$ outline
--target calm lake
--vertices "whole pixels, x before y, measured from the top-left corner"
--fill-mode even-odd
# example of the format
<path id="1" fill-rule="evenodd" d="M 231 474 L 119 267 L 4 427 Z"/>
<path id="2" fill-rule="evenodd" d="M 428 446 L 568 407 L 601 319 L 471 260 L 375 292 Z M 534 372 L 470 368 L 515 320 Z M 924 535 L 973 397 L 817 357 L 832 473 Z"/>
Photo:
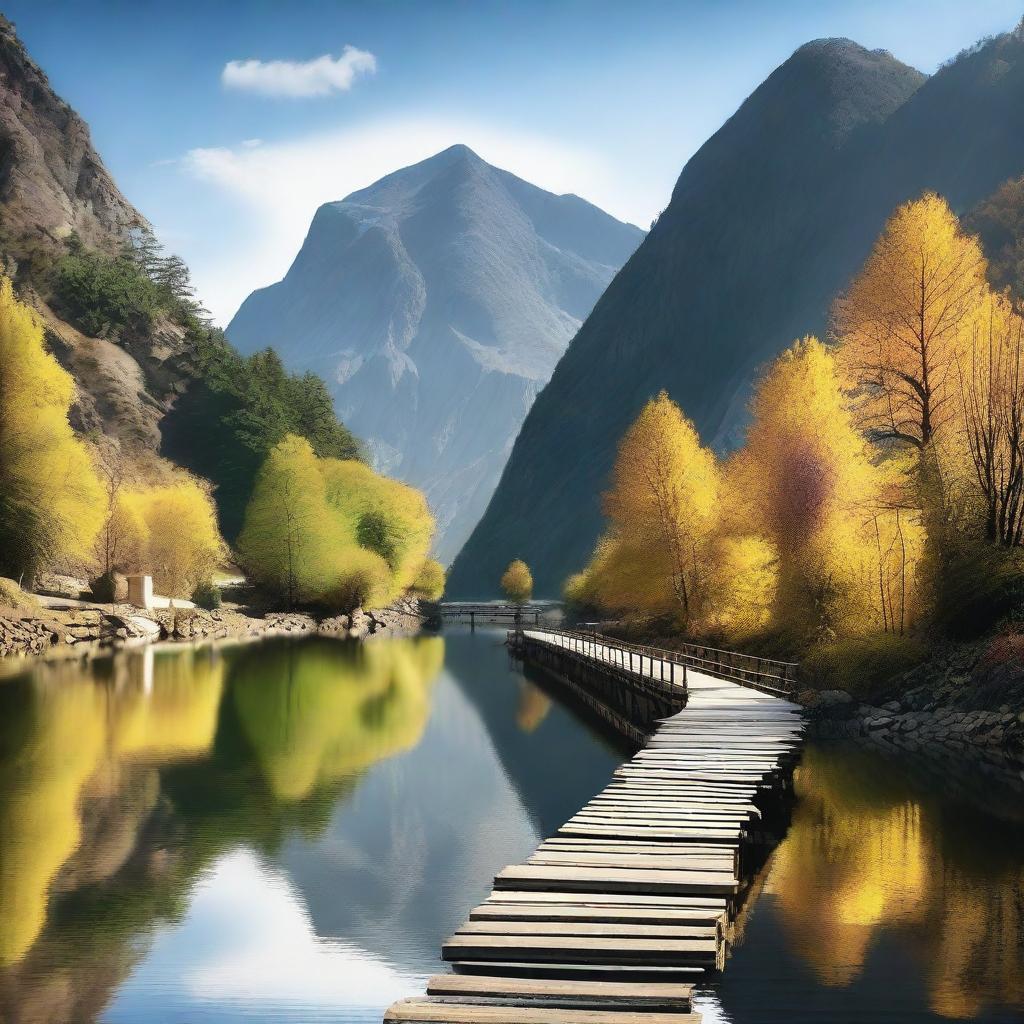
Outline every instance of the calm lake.
<path id="1" fill-rule="evenodd" d="M 327 640 L 273 641 L 221 649 L 147 649 L 89 663 L 42 663 L 0 683 L 0 1020 L 6 1024 L 315 1021 L 376 1022 L 393 999 L 418 993 L 439 964 L 440 945 L 488 890 L 495 871 L 524 857 L 595 792 L 629 751 L 523 675 L 508 659 L 501 631 L 353 645 Z M 700 996 L 705 1020 L 742 1022 L 1024 1020 L 1024 807 L 1019 793 L 1004 792 L 966 768 L 959 772 L 849 747 L 812 744 L 799 771 L 792 827 L 754 886 L 726 973 Z"/>

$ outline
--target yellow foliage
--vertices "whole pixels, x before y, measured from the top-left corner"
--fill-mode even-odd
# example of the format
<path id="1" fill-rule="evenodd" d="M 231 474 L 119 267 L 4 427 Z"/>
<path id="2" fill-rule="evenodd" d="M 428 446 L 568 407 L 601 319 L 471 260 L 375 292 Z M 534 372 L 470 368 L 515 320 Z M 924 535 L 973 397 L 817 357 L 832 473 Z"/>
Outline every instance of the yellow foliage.
<path id="1" fill-rule="evenodd" d="M 0 571 L 14 577 L 89 559 L 104 516 L 103 492 L 86 446 L 74 436 L 67 417 L 74 391 L 71 377 L 44 348 L 42 326 L 34 313 L 15 298 L 10 280 L 0 278 Z"/>
<path id="2" fill-rule="evenodd" d="M 239 552 L 251 575 L 260 583 L 293 604 L 320 599 L 331 582 L 330 568 L 332 540 L 332 525 L 321 464 L 308 441 L 288 434 L 270 452 L 257 477 L 238 542 Z"/>
<path id="3" fill-rule="evenodd" d="M 224 546 L 218 530 L 214 505 L 209 495 L 196 480 L 180 472 L 171 483 L 143 490 L 126 496 L 126 510 L 134 528 L 143 527 L 135 537 L 142 545 L 144 565 L 153 577 L 155 589 L 166 596 L 189 598 L 200 583 L 208 582 L 224 554 Z"/>
<path id="4" fill-rule="evenodd" d="M 881 437 L 924 449 L 957 415 L 956 366 L 968 348 L 974 311 L 985 290 L 986 263 L 976 238 L 962 234 L 957 220 L 945 200 L 930 192 L 899 207 L 888 221 L 862 271 L 836 309 L 836 327 L 842 342 L 839 355 L 844 381 L 857 392 L 859 425 Z"/>
<path id="5" fill-rule="evenodd" d="M 321 602 L 348 612 L 360 604 L 379 608 L 413 587 L 426 562 L 435 522 L 420 491 L 381 476 L 364 464 L 348 460 L 318 459 L 307 440 L 289 434 L 271 451 L 258 476 L 238 544 L 240 554 L 254 579 L 291 604 Z"/>
<path id="6" fill-rule="evenodd" d="M 769 626 L 775 606 L 778 581 L 778 555 L 773 543 L 760 537 L 746 535 L 720 537 L 713 550 L 711 560 L 712 599 L 707 604 L 707 612 L 701 624 L 703 630 L 739 639 L 761 632 Z"/>
<path id="7" fill-rule="evenodd" d="M 674 613 L 686 629 L 703 615 L 708 597 L 710 547 L 718 522 L 720 475 L 713 452 L 701 445 L 694 426 L 664 391 L 646 404 L 621 441 L 605 506 L 610 522 L 605 542 L 593 567 L 596 591 L 602 604 L 611 608 L 630 607 L 655 613 Z"/>
<path id="8" fill-rule="evenodd" d="M 330 580 L 321 597 L 329 607 L 347 612 L 359 607 L 381 607 L 394 599 L 393 577 L 388 563 L 376 552 L 364 549 L 353 543 L 347 543 L 332 550 L 330 558 Z"/>
<path id="9" fill-rule="evenodd" d="M 112 495 L 109 503 L 107 519 L 101 535 L 101 540 L 104 550 L 105 569 L 112 571 L 150 572 L 148 565 L 149 526 L 146 519 L 142 492 L 119 490 Z"/>
<path id="10" fill-rule="evenodd" d="M 443 596 L 446 580 L 445 568 L 436 560 L 428 558 L 423 564 L 413 584 L 413 590 L 428 600 L 437 601 Z"/>
<path id="11" fill-rule="evenodd" d="M 434 533 L 434 521 L 422 491 L 380 475 L 363 463 L 352 460 L 323 459 L 321 465 L 325 481 L 327 502 L 335 516 L 337 533 L 350 537 L 363 548 L 380 556 L 390 568 L 385 587 L 378 598 L 380 603 L 387 603 L 412 588 L 426 560 Z"/>
<path id="12" fill-rule="evenodd" d="M 517 605 L 529 601 L 533 587 L 532 575 L 526 563 L 520 559 L 515 559 L 509 564 L 501 578 L 501 588 L 508 598 Z"/>
<path id="13" fill-rule="evenodd" d="M 854 425 L 839 384 L 833 355 L 816 338 L 806 338 L 786 351 L 770 368 L 756 388 L 746 446 L 732 461 L 733 496 L 744 504 L 749 529 L 771 543 L 778 552 L 777 623 L 803 633 L 823 628 L 857 633 L 873 626 L 871 580 L 880 556 L 892 565 L 893 538 L 876 545 L 875 525 L 887 521 L 882 501 L 887 475 L 870 461 L 864 439 Z M 899 548 L 901 576 L 904 587 L 913 586 L 914 549 L 905 545 Z M 899 524 L 905 536 L 912 526 L 907 516 Z"/>

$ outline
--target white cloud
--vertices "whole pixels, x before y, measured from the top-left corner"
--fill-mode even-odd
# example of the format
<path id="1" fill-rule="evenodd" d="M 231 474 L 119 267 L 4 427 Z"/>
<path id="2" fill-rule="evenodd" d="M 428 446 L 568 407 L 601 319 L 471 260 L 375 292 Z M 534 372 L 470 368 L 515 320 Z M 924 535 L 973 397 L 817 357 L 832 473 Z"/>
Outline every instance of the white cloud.
<path id="1" fill-rule="evenodd" d="M 193 149 L 181 161 L 186 173 L 233 199 L 244 216 L 245 239 L 229 231 L 209 239 L 203 251 L 187 253 L 201 296 L 221 324 L 227 322 L 250 291 L 280 279 L 296 255 L 317 206 L 367 186 L 388 173 L 424 159 L 458 142 L 468 145 L 485 160 L 555 193 L 574 192 L 618 216 L 630 216 L 604 160 L 590 151 L 548 138 L 490 128 L 467 122 L 415 119 L 382 121 L 344 130 L 262 145 Z"/>
<path id="2" fill-rule="evenodd" d="M 225 87 L 275 97 L 300 98 L 319 97 L 350 90 L 358 75 L 372 73 L 376 70 L 376 59 L 374 54 L 346 45 L 341 55 L 335 58 L 328 54 L 303 62 L 285 61 L 237 60 L 228 62 L 223 69 L 221 79 Z"/>

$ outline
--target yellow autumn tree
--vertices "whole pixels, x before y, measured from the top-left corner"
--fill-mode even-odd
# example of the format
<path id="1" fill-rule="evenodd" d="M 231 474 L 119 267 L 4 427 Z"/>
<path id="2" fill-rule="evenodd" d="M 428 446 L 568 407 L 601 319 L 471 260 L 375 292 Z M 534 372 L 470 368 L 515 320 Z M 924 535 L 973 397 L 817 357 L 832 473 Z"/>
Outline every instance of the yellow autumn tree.
<path id="1" fill-rule="evenodd" d="M 331 557 L 331 518 L 321 464 L 308 441 L 294 435 L 288 435 L 270 451 L 258 474 L 237 545 L 243 562 L 255 580 L 289 605 L 321 598 L 329 582 Z"/>
<path id="2" fill-rule="evenodd" d="M 423 564 L 415 580 L 412 588 L 416 593 L 430 601 L 436 601 L 440 599 L 444 592 L 446 581 L 446 574 L 443 566 L 436 559 L 427 559 Z"/>
<path id="3" fill-rule="evenodd" d="M 781 355 L 758 384 L 752 404 L 752 420 L 745 448 L 734 457 L 735 499 L 744 503 L 749 529 L 771 543 L 778 554 L 777 622 L 800 634 L 813 634 L 822 629 L 849 633 L 873 628 L 876 612 L 871 585 L 879 556 L 868 530 L 886 515 L 883 472 L 871 462 L 862 434 L 856 429 L 839 382 L 834 357 L 816 338 L 807 337 Z M 905 543 L 900 551 L 904 592 L 913 584 L 916 546 Z M 908 516 L 900 525 L 905 537 L 916 528 Z M 884 547 L 891 566 L 891 544 Z"/>
<path id="4" fill-rule="evenodd" d="M 75 437 L 67 418 L 74 392 L 73 379 L 44 348 L 43 327 L 34 312 L 15 298 L 10 280 L 0 278 L 0 575 L 33 577 L 39 570 L 91 559 L 94 542 L 104 519 L 103 491 L 86 446 Z"/>
<path id="5" fill-rule="evenodd" d="M 521 604 L 529 602 L 533 589 L 533 578 L 528 566 L 522 559 L 514 559 L 507 567 L 501 578 L 500 584 L 503 591 L 512 603 Z"/>
<path id="6" fill-rule="evenodd" d="M 972 331 L 970 349 L 958 365 L 959 403 L 962 420 L 962 436 L 956 439 L 968 478 L 976 495 L 985 539 L 1009 546 L 1020 545 L 1024 531 L 1024 321 L 1006 296 L 990 292 L 979 306 Z"/>
<path id="7" fill-rule="evenodd" d="M 605 496 L 605 508 L 609 518 L 609 537 L 617 551 L 609 551 L 604 585 L 598 587 L 611 595 L 617 590 L 635 590 L 637 606 L 657 610 L 656 605 L 672 602 L 659 610 L 675 612 L 685 630 L 700 616 L 707 598 L 710 545 L 716 528 L 720 478 L 714 454 L 702 445 L 693 425 L 664 391 L 647 403 L 622 439 L 613 472 L 611 488 Z M 622 589 L 623 575 L 634 580 Z M 642 578 L 637 578 L 636 569 L 642 569 Z M 627 569 L 627 560 L 636 567 Z"/>
<path id="8" fill-rule="evenodd" d="M 365 464 L 349 460 L 319 459 L 307 441 L 290 434 L 271 451 L 259 473 L 238 543 L 239 552 L 252 577 L 274 596 L 290 604 L 315 603 L 348 613 L 359 606 L 380 607 L 413 588 L 426 564 L 435 523 L 421 491 L 377 474 Z"/>
<path id="9" fill-rule="evenodd" d="M 145 562 L 158 592 L 169 597 L 190 598 L 198 586 L 211 580 L 214 571 L 224 554 L 224 545 L 218 530 L 215 506 L 209 494 L 198 481 L 180 471 L 171 482 L 132 495 L 127 507 L 132 507 L 145 525 Z"/>
<path id="10" fill-rule="evenodd" d="M 835 328 L 841 341 L 839 363 L 845 386 L 856 392 L 858 424 L 872 436 L 923 451 L 957 414 L 957 366 L 969 346 L 974 313 L 986 290 L 986 263 L 976 238 L 964 234 L 945 200 L 931 192 L 898 208 L 886 224 L 859 276 L 835 307 Z"/>

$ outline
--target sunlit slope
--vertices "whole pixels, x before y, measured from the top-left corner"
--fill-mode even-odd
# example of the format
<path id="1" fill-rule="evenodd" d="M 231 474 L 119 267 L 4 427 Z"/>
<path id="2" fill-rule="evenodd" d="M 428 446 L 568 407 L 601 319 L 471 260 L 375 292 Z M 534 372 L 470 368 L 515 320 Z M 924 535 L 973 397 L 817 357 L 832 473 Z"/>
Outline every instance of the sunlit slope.
<path id="1" fill-rule="evenodd" d="M 584 565 L 600 530 L 600 502 L 619 441 L 644 404 L 663 387 L 694 421 L 703 440 L 721 450 L 733 447 L 741 437 L 749 389 L 758 368 L 799 337 L 825 331 L 830 304 L 861 264 L 887 217 L 898 204 L 930 187 L 947 197 L 955 211 L 966 210 L 1024 168 L 1024 35 L 1019 31 L 987 42 L 927 78 L 882 51 L 868 51 L 847 40 L 823 40 L 804 46 L 770 76 L 684 167 L 669 205 L 640 247 L 604 293 L 529 412 L 487 512 L 453 565 L 447 593 L 456 599 L 493 596 L 504 564 L 520 556 L 533 568 L 538 596 L 556 596 L 567 576 Z"/>

